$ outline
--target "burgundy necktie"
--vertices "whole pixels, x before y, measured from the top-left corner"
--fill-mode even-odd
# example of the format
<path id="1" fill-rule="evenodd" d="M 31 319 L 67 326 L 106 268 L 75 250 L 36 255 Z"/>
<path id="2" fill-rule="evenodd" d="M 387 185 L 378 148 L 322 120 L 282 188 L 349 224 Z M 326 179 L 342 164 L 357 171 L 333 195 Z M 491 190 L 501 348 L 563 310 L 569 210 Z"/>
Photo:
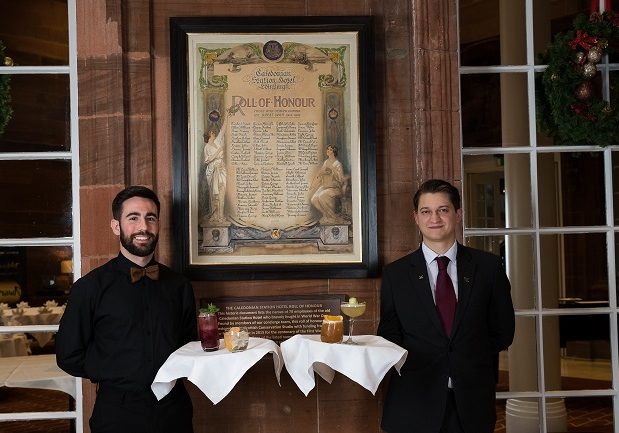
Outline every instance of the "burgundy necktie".
<path id="1" fill-rule="evenodd" d="M 451 331 L 455 313 L 457 301 L 452 281 L 447 271 L 447 267 L 450 260 L 448 257 L 442 256 L 436 258 L 439 270 L 436 285 L 435 300 L 436 304 L 444 330 L 448 336 L 451 335 Z"/>

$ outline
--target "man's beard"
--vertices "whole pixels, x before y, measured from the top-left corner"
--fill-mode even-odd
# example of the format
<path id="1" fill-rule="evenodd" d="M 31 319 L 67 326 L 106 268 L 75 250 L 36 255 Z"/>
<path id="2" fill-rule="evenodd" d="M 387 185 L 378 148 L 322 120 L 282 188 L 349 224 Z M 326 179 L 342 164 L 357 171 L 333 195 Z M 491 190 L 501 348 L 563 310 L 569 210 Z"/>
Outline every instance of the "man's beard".
<path id="1" fill-rule="evenodd" d="M 145 257 L 153 253 L 156 247 L 158 240 L 158 235 L 153 235 L 152 233 L 144 231 L 145 232 L 139 232 L 132 235 L 126 235 L 121 226 L 120 231 L 120 241 L 122 246 L 130 253 L 136 256 L 141 257 Z M 146 245 L 142 246 L 134 245 L 133 240 L 134 236 L 144 236 L 144 235 L 148 236 L 150 241 Z"/>

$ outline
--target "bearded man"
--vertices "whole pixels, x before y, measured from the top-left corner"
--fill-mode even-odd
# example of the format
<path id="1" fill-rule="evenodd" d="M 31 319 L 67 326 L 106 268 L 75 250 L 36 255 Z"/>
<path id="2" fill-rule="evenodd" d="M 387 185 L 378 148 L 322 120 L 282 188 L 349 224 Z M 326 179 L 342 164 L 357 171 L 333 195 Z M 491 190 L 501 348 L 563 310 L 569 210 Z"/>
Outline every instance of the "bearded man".
<path id="1" fill-rule="evenodd" d="M 158 370 L 171 353 L 188 342 L 197 340 L 195 301 L 192 288 L 187 279 L 154 260 L 154 254 L 158 239 L 160 203 L 156 194 L 145 186 L 130 186 L 119 193 L 113 201 L 111 227 L 114 234 L 119 237 L 120 249 L 118 256 L 74 282 L 56 338 L 56 357 L 58 366 L 71 375 L 86 378 L 97 384 L 97 395 L 93 412 L 89 422 L 91 433 L 155 433 L 172 432 L 192 433 L 193 406 L 182 381 L 178 381 L 172 391 L 158 402 L 150 387 Z"/>

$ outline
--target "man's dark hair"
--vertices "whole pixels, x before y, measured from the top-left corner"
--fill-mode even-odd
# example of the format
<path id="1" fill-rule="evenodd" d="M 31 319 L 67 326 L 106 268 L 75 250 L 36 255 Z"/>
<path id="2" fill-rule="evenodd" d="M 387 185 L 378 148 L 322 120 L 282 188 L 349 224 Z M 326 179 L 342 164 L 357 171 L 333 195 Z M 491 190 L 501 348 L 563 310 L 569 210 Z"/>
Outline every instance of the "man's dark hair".
<path id="1" fill-rule="evenodd" d="M 117 194 L 112 203 L 112 210 L 113 218 L 120 221 L 122 214 L 122 208 L 125 201 L 134 197 L 141 197 L 153 201 L 157 208 L 157 213 L 159 216 L 160 210 L 160 202 L 155 192 L 148 188 L 143 186 L 129 186 Z"/>
<path id="2" fill-rule="evenodd" d="M 447 194 L 456 211 L 461 207 L 461 200 L 459 190 L 448 182 L 440 179 L 431 179 L 424 182 L 419 188 L 415 194 L 413 200 L 415 213 L 418 209 L 419 202 L 421 194 L 430 193 L 443 193 Z"/>

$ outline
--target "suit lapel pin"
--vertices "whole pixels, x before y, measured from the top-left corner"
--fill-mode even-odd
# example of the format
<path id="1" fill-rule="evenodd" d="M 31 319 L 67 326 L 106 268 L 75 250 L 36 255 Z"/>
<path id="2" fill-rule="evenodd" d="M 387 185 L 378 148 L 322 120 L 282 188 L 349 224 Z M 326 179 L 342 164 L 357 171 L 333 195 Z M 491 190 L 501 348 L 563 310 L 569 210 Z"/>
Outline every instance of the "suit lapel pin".
<path id="1" fill-rule="evenodd" d="M 424 278 L 424 277 L 421 273 L 418 277 L 419 280 L 423 280 Z"/>
<path id="2" fill-rule="evenodd" d="M 467 283 L 470 283 L 470 278 L 468 277 L 464 277 L 464 281 Z"/>

